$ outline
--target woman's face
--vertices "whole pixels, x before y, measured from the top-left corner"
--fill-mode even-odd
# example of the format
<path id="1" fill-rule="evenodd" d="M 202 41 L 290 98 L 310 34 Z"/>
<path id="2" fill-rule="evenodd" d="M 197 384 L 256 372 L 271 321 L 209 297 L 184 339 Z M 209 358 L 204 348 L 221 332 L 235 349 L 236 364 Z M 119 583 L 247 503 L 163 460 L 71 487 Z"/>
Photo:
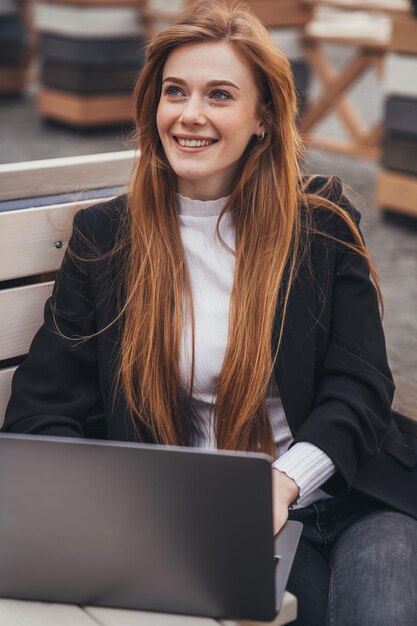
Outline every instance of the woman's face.
<path id="1" fill-rule="evenodd" d="M 190 44 L 177 48 L 168 57 L 163 70 L 162 91 L 157 113 L 157 125 L 159 134 L 167 159 L 178 177 L 179 191 L 182 195 L 201 200 L 213 199 L 226 195 L 240 158 L 253 135 L 258 135 L 265 129 L 258 114 L 258 91 L 250 68 L 229 43 L 221 41 Z"/>

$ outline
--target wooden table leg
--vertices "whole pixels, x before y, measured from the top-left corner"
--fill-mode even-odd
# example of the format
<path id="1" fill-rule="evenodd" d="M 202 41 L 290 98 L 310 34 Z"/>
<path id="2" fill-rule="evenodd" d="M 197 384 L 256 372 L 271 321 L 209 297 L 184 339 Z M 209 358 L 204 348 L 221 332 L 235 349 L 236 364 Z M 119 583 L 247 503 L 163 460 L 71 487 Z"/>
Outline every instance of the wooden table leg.
<path id="1" fill-rule="evenodd" d="M 349 42 L 349 38 L 331 38 L 326 42 L 347 45 L 355 45 L 358 51 L 355 57 L 339 72 L 334 69 L 328 60 L 321 46 L 327 40 L 307 35 L 304 39 L 304 48 L 306 57 L 314 72 L 324 87 L 323 91 L 317 100 L 307 110 L 300 124 L 300 128 L 306 144 L 347 154 L 356 155 L 379 160 L 380 152 L 380 145 L 383 134 L 382 124 L 378 123 L 368 130 L 361 121 L 346 95 L 347 91 L 362 75 L 367 69 L 374 69 L 380 77 L 383 72 L 383 56 L 385 52 L 385 48 L 379 44 L 372 45 L 369 41 L 361 42 L 357 40 Z M 346 129 L 349 137 L 348 141 L 314 136 L 313 129 L 323 118 L 326 114 L 335 111 Z"/>
<path id="2" fill-rule="evenodd" d="M 301 123 L 301 132 L 307 132 L 330 110 L 334 108 L 338 99 L 362 74 L 368 66 L 368 56 L 366 52 L 360 51 L 349 63 L 345 69 L 341 72 L 337 78 L 332 81 L 317 102 L 308 109 Z M 320 50 L 315 58 L 320 59 L 323 54 Z"/>
<path id="3" fill-rule="evenodd" d="M 324 86 L 328 89 L 337 79 L 337 73 L 315 43 L 305 42 L 304 49 L 304 53 L 310 65 L 313 69 Z M 335 108 L 350 135 L 357 141 L 361 141 L 366 134 L 366 132 L 360 120 L 346 96 L 341 94 L 335 106 Z"/>

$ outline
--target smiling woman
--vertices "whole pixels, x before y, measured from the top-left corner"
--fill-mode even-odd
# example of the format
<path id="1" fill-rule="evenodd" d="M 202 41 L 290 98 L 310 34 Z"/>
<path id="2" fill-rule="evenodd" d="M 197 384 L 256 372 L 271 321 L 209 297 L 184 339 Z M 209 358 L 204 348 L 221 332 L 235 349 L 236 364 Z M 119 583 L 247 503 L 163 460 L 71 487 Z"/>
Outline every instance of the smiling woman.
<path id="1" fill-rule="evenodd" d="M 378 304 L 382 303 L 377 276 L 359 229 L 360 215 L 343 194 L 339 179 L 301 176 L 302 146 L 296 125 L 297 107 L 291 70 L 287 59 L 274 46 L 265 28 L 246 6 L 219 0 L 201 0 L 149 43 L 146 62 L 135 88 L 137 142 L 141 150 L 127 194 L 76 213 L 72 236 L 50 300 L 46 303 L 44 324 L 35 337 L 27 360 L 17 369 L 3 430 L 57 435 L 95 437 L 99 431 L 110 439 L 268 453 L 272 459 L 274 527 L 277 532 L 289 517 L 305 522 L 288 587 L 298 597 L 298 626 L 335 625 L 409 626 L 417 623 L 417 502 L 407 496 L 416 488 L 415 454 L 400 434 L 391 411 L 393 388 Z"/>
<path id="2" fill-rule="evenodd" d="M 201 200 L 215 199 L 227 195 L 231 179 L 235 177 L 243 153 L 254 135 L 261 137 L 265 130 L 261 112 L 262 107 L 253 73 L 249 65 L 228 41 L 209 41 L 196 44 L 185 45 L 173 51 L 168 58 L 163 71 L 163 89 L 157 112 L 157 123 L 159 135 L 168 161 L 178 177 L 178 190 L 182 195 Z M 210 59 L 207 63 L 201 64 L 201 59 Z"/>

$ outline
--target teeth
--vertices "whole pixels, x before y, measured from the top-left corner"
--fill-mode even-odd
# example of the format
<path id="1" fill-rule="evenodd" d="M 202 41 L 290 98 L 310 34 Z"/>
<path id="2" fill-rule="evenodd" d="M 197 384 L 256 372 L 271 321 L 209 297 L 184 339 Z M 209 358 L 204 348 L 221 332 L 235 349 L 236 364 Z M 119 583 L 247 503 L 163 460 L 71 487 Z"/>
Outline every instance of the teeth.
<path id="1" fill-rule="evenodd" d="M 192 140 L 181 138 L 177 138 L 178 143 L 182 146 L 189 147 L 201 147 L 209 145 L 214 143 L 216 141 L 212 140 L 202 140 L 190 139 Z"/>

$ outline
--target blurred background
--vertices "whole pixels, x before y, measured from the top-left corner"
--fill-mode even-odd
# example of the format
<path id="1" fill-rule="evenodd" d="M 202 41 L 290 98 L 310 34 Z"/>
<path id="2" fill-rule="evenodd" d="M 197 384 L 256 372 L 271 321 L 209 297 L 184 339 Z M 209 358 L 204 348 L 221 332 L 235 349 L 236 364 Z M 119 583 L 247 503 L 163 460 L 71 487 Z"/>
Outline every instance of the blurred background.
<path id="1" fill-rule="evenodd" d="M 309 150 L 303 166 L 306 173 L 337 174 L 344 181 L 348 195 L 362 214 L 362 229 L 380 275 L 385 303 L 384 323 L 391 366 L 397 375 L 417 383 L 417 19 L 413 0 L 254 0 L 248 3 L 269 28 L 274 42 L 288 57 L 292 65 L 299 101 L 299 126 Z M 132 136 L 132 88 L 144 62 L 144 47 L 150 36 L 167 24 L 186 0 L 0 0 L 0 164 L 125 150 L 135 147 Z"/>

